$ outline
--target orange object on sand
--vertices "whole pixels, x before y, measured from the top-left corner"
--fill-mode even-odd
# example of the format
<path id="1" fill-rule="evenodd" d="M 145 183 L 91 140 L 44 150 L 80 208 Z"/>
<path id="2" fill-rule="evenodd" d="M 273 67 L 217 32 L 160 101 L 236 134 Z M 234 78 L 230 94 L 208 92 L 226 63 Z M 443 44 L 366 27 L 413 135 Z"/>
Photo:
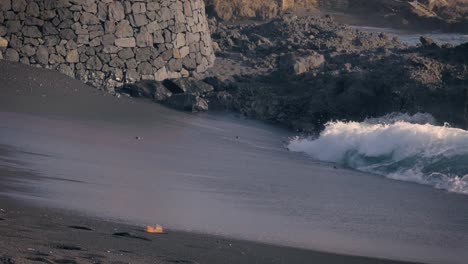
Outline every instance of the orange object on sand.
<path id="1" fill-rule="evenodd" d="M 151 233 L 157 233 L 161 234 L 165 232 L 164 231 L 162 227 L 162 226 L 157 224 L 155 227 L 151 226 L 147 226 L 146 231 L 146 232 Z"/>

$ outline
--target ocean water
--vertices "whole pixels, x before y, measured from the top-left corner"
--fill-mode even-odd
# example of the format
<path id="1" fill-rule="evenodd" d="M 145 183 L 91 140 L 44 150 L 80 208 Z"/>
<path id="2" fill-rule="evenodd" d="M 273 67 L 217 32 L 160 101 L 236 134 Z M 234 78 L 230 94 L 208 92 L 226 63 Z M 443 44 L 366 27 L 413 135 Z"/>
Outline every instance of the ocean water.
<path id="1" fill-rule="evenodd" d="M 392 114 L 379 118 L 369 119 L 362 122 L 331 122 L 327 124 L 323 132 L 316 138 L 293 138 L 287 147 L 292 151 L 304 152 L 317 160 L 337 163 L 349 168 L 381 175 L 391 179 L 413 182 L 429 185 L 452 192 L 468 195 L 468 131 L 451 127 L 447 124 L 442 126 L 435 125 L 435 121 L 430 115 L 418 114 L 411 116 L 404 114 Z"/>
<path id="2" fill-rule="evenodd" d="M 11 175 L 0 175 L 1 195 L 7 195 L 45 206 L 62 208 L 97 217 L 126 222 L 142 226 L 160 224 L 165 228 L 221 235 L 250 240 L 341 253 L 434 263 L 465 264 L 468 258 L 468 195 L 464 195 L 466 134 L 463 130 L 438 125 L 430 116 L 422 114 L 414 116 L 396 114 L 359 123 L 331 123 L 319 138 L 295 138 L 293 133 L 262 123 L 230 115 L 209 113 L 193 114 L 178 112 L 147 101 L 113 97 L 71 80 L 66 81 L 48 71 L 12 64 L 1 73 L 0 120 L 0 168 L 32 171 L 32 176 L 15 178 Z M 439 175 L 443 175 L 457 183 L 442 179 Z M 35 82 L 42 85 L 28 87 Z M 406 181 L 390 179 L 400 177 Z"/>
<path id="3" fill-rule="evenodd" d="M 413 143 L 400 153 L 398 157 L 409 157 L 413 147 L 422 148 L 427 142 L 423 141 L 424 130 L 404 129 L 411 123 L 398 121 L 387 124 L 394 127 L 386 132 L 380 121 L 369 120 L 366 125 L 362 124 L 329 126 L 327 131 L 336 130 L 340 136 L 319 138 L 320 157 L 312 158 L 310 148 L 303 148 L 308 154 L 287 150 L 288 144 L 307 145 L 315 141 L 288 141 L 294 134 L 265 124 L 228 115 L 199 114 L 194 115 L 177 112 L 154 104 L 128 104 L 123 101 L 113 107 L 113 114 L 89 117 L 82 112 L 94 111 L 91 103 L 75 116 L 52 115 L 39 113 L 0 112 L 0 166 L 32 171 L 36 177 L 2 180 L 2 185 L 11 186 L 3 194 L 47 206 L 67 209 L 90 215 L 144 226 L 159 224 L 166 228 L 214 234 L 256 241 L 341 253 L 434 263 L 466 263 L 468 254 L 468 196 L 427 185 L 387 179 L 374 173 L 360 172 L 350 166 L 338 166 L 333 163 L 338 154 L 359 145 L 364 153 L 386 153 L 397 148 L 384 135 L 395 133 L 401 141 L 400 148 Z M 463 142 L 463 131 L 434 126 L 441 133 L 453 135 L 447 143 L 435 143 L 427 151 L 437 151 L 437 147 L 454 146 Z M 372 133 L 355 140 L 351 140 L 358 131 L 362 130 L 362 126 L 369 126 Z M 372 167 L 373 163 L 357 154 L 354 163 Z"/>

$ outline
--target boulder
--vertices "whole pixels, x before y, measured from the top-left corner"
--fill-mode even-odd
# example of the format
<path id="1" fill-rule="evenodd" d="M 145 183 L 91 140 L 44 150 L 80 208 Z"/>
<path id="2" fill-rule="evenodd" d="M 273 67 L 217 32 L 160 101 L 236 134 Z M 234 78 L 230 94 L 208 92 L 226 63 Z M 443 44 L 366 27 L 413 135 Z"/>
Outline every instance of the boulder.
<path id="1" fill-rule="evenodd" d="M 208 103 L 202 98 L 193 94 L 174 94 L 166 101 L 168 106 L 180 110 L 192 112 L 196 112 L 207 111 L 209 107 L 208 108 Z"/>
<path id="2" fill-rule="evenodd" d="M 30 61 L 29 58 L 25 57 L 23 57 L 20 59 L 20 63 L 28 65 L 30 65 Z"/>
<path id="3" fill-rule="evenodd" d="M 30 2 L 32 3 L 28 4 L 26 11 L 26 15 L 30 17 L 39 17 L 40 15 L 39 5 L 35 2 Z"/>
<path id="4" fill-rule="evenodd" d="M 15 49 L 9 48 L 5 51 L 5 57 L 4 55 L 5 60 L 17 62 L 19 61 L 19 56 L 18 52 Z"/>
<path id="5" fill-rule="evenodd" d="M 100 21 L 98 17 L 93 14 L 87 12 L 83 12 L 81 15 L 81 16 L 80 20 L 83 25 L 95 25 L 100 23 Z"/>
<path id="6" fill-rule="evenodd" d="M 125 48 L 126 47 L 135 47 L 136 45 L 136 43 L 135 38 L 119 38 L 115 40 L 115 44 L 116 46 Z"/>
<path id="7" fill-rule="evenodd" d="M 125 78 L 127 82 L 135 82 L 139 80 L 140 79 L 139 76 L 138 72 L 134 69 L 131 69 L 127 71 L 125 75 Z"/>
<path id="8" fill-rule="evenodd" d="M 109 18 L 113 19 L 111 20 L 119 21 L 125 18 L 125 11 L 123 6 L 121 2 L 119 2 L 115 1 L 109 5 Z"/>
<path id="9" fill-rule="evenodd" d="M 28 57 L 34 56 L 36 53 L 36 49 L 34 48 L 30 45 L 26 45 L 21 48 L 21 52 L 27 56 Z"/>
<path id="10" fill-rule="evenodd" d="M 127 84 L 123 87 L 122 92 L 128 93 L 133 97 L 138 97 L 149 98 L 153 99 L 158 102 L 164 101 L 173 95 L 162 83 L 162 82 L 150 80 L 141 81 L 131 84 Z"/>
<path id="11" fill-rule="evenodd" d="M 132 37 L 133 35 L 133 29 L 130 25 L 130 24 L 128 20 L 123 20 L 118 24 L 116 28 L 115 35 L 117 38 Z"/>
<path id="12" fill-rule="evenodd" d="M 72 78 L 76 77 L 75 76 L 73 69 L 69 66 L 64 64 L 62 64 L 58 67 L 58 71 L 62 73 L 71 77 Z"/>
<path id="13" fill-rule="evenodd" d="M 163 83 L 174 93 L 187 93 L 197 95 L 201 95 L 206 93 L 211 92 L 214 90 L 213 86 L 203 81 L 198 80 L 192 77 L 187 77 L 189 78 L 182 78 L 171 80 L 167 80 Z"/>
<path id="14" fill-rule="evenodd" d="M 12 10 L 16 12 L 24 12 L 26 10 L 27 4 L 25 0 L 13 0 L 11 6 Z"/>
<path id="15" fill-rule="evenodd" d="M 55 26 L 50 22 L 46 21 L 43 26 L 42 28 L 42 32 L 44 36 L 53 35 L 58 35 L 59 33 Z"/>
<path id="16" fill-rule="evenodd" d="M 183 47 L 179 50 L 180 58 L 185 58 L 188 54 L 189 56 L 190 50 L 189 52 L 189 47 L 185 46 L 187 47 Z"/>
<path id="17" fill-rule="evenodd" d="M 316 69 L 323 65 L 325 63 L 325 59 L 323 55 L 316 53 L 312 53 L 314 54 L 303 56 L 299 56 L 295 54 L 291 54 L 283 55 L 280 59 L 279 63 L 279 67 L 281 74 L 288 75 L 301 75 L 311 70 Z"/>
<path id="18" fill-rule="evenodd" d="M 94 57 L 89 58 L 86 63 L 86 68 L 90 70 L 101 70 L 102 66 L 102 63 L 98 57 L 94 56 Z"/>
<path id="19" fill-rule="evenodd" d="M 0 37 L 0 49 L 5 48 L 9 47 L 8 46 L 8 40 L 4 39 L 6 38 Z"/>
<path id="20" fill-rule="evenodd" d="M 213 41 L 212 44 L 212 48 L 215 53 L 221 52 L 221 48 L 220 48 L 218 43 Z"/>
<path id="21" fill-rule="evenodd" d="M 167 70 L 165 66 L 163 66 L 163 67 L 156 71 L 156 73 L 154 75 L 156 81 L 162 81 L 167 79 L 168 77 L 168 75 Z"/>
<path id="22" fill-rule="evenodd" d="M 21 31 L 22 25 L 20 21 L 12 20 L 8 21 L 7 20 L 5 24 L 7 28 L 7 33 L 16 33 Z"/>
<path id="23" fill-rule="evenodd" d="M 190 75 L 190 73 L 188 72 L 189 71 L 183 68 L 180 72 L 181 76 L 184 77 L 189 77 Z"/>
<path id="24" fill-rule="evenodd" d="M 135 57 L 137 61 L 147 61 L 149 60 L 151 56 L 151 52 L 150 48 L 140 48 L 135 50 Z"/>
<path id="25" fill-rule="evenodd" d="M 115 43 L 115 39 L 116 39 L 114 35 L 112 34 L 107 34 L 103 36 L 101 40 L 102 45 L 105 46 L 113 45 Z"/>
<path id="26" fill-rule="evenodd" d="M 60 31 L 60 35 L 63 39 L 67 40 L 71 40 L 76 39 L 77 36 L 76 35 L 74 31 L 70 29 L 65 29 Z"/>
<path id="27" fill-rule="evenodd" d="M 132 10 L 133 14 L 144 14 L 146 12 L 146 8 L 145 3 L 134 3 L 132 6 Z"/>
<path id="28" fill-rule="evenodd" d="M 205 82 L 213 86 L 215 92 L 216 91 L 230 91 L 235 89 L 235 84 L 237 80 L 236 80 L 235 76 L 225 76 L 219 75 L 221 76 L 211 76 L 204 79 L 202 80 Z"/>
<path id="29" fill-rule="evenodd" d="M 153 69 L 151 64 L 147 62 L 143 62 L 138 65 L 138 72 L 142 75 L 152 75 L 153 73 Z"/>
<path id="30" fill-rule="evenodd" d="M 432 38 L 425 36 L 421 36 L 420 39 L 421 45 L 424 47 L 438 47 L 438 45 Z"/>
<path id="31" fill-rule="evenodd" d="M 178 71 L 182 70 L 182 61 L 179 59 L 172 59 L 168 62 L 167 67 L 167 68 L 169 71 L 176 72 L 180 72 Z"/>
<path id="32" fill-rule="evenodd" d="M 118 52 L 118 56 L 123 60 L 126 60 L 134 57 L 135 56 L 132 49 L 130 48 L 125 48 Z"/>
<path id="33" fill-rule="evenodd" d="M 157 84 L 154 93 L 153 97 L 155 101 L 160 102 L 165 101 L 172 96 L 172 93 L 160 82 L 156 82 Z"/>
<path id="34" fill-rule="evenodd" d="M 144 26 L 144 25 L 148 24 L 148 20 L 146 16 L 147 15 L 141 14 L 135 14 L 133 17 L 134 25 L 138 27 Z"/>
<path id="35" fill-rule="evenodd" d="M 229 93 L 225 91 L 221 91 L 219 92 L 214 92 L 207 94 L 206 98 L 209 103 L 209 108 L 212 110 L 230 110 L 232 109 L 233 101 L 233 96 Z"/>
<path id="36" fill-rule="evenodd" d="M 120 49 L 116 46 L 112 45 L 107 45 L 106 47 L 105 45 L 102 51 L 105 54 L 114 54 L 118 52 L 119 50 Z"/>
<path id="37" fill-rule="evenodd" d="M 176 35 L 175 43 L 174 44 L 176 48 L 180 48 L 184 46 L 185 46 L 186 39 L 185 34 L 181 33 L 180 33 Z"/>
<path id="38" fill-rule="evenodd" d="M 76 50 L 72 50 L 68 51 L 66 58 L 66 61 L 69 63 L 75 63 L 79 62 L 79 55 L 77 50 L 75 49 Z"/>
<path id="39" fill-rule="evenodd" d="M 25 25 L 34 26 L 42 26 L 44 25 L 44 21 L 40 19 L 33 17 L 32 17 L 29 16 L 25 18 Z"/>
<path id="40" fill-rule="evenodd" d="M 146 32 L 142 32 L 136 35 L 136 43 L 138 47 L 145 47 L 152 46 L 153 44 L 153 37 L 150 33 Z"/>
<path id="41" fill-rule="evenodd" d="M 11 9 L 11 0 L 0 0 L 0 11 L 7 11 Z"/>
<path id="42" fill-rule="evenodd" d="M 135 59 L 133 58 L 130 59 L 125 62 L 127 68 L 130 69 L 136 69 L 138 65 Z"/>
<path id="43" fill-rule="evenodd" d="M 114 57 L 110 62 L 109 65 L 112 67 L 119 68 L 123 68 L 125 64 L 123 60 L 118 57 Z"/>
<path id="44" fill-rule="evenodd" d="M 47 65 L 49 61 L 49 53 L 47 48 L 43 46 L 41 46 L 37 49 L 36 56 L 36 60 L 40 63 L 44 65 Z"/>
<path id="45" fill-rule="evenodd" d="M 38 38 L 42 37 L 42 35 L 38 28 L 39 27 L 33 26 L 25 26 L 22 31 L 24 36 L 34 38 Z"/>
<path id="46" fill-rule="evenodd" d="M 146 8 L 147 11 L 155 11 L 160 10 L 160 4 L 157 2 L 148 2 Z"/>

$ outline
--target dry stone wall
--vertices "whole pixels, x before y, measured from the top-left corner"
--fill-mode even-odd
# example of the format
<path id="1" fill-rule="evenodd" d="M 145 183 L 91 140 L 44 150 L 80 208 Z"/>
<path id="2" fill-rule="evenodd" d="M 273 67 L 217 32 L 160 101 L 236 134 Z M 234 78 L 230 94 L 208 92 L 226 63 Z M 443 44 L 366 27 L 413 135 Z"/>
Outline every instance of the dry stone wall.
<path id="1" fill-rule="evenodd" d="M 4 59 L 56 70 L 99 88 L 104 88 L 110 91 L 126 83 L 147 79 L 161 80 L 188 76 L 195 72 L 203 72 L 214 63 L 214 55 L 203 0 L 25 0 L 0 0 L 0 59 Z"/>

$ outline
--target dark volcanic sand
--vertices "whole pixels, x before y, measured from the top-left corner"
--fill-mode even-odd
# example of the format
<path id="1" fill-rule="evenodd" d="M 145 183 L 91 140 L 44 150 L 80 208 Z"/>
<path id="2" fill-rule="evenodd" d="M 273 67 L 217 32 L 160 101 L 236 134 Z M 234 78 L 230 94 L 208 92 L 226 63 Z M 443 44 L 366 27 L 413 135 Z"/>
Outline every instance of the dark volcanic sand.
<path id="1" fill-rule="evenodd" d="M 307 263 L 397 263 L 390 261 L 341 255 L 262 244 L 184 232 L 171 231 L 166 235 L 152 235 L 142 232 L 143 227 L 125 225 L 92 218 L 73 212 L 35 206 L 0 196 L 0 254 L 5 256 L 0 263 L 11 263 L 8 255 L 17 263 L 130 263 Z M 140 117 L 146 114 L 137 108 L 132 108 L 130 104 L 138 104 L 127 98 L 119 99 L 90 88 L 77 81 L 51 71 L 32 68 L 17 64 L 0 61 L 0 88 L 1 92 L 0 103 L 3 112 L 35 113 L 44 115 L 93 118 L 97 116 L 103 116 L 125 118 Z M 29 172 L 20 172 L 4 166 L 2 161 L 0 169 L 0 192 L 11 192 L 3 184 L 33 177 Z M 191 117 L 187 114 L 181 114 L 182 119 Z M 18 189 L 17 192 L 28 192 L 28 189 Z M 71 96 L 75 100 L 62 100 Z"/>
<path id="2" fill-rule="evenodd" d="M 0 263 L 137 263 L 276 263 L 280 264 L 289 263 L 375 263 L 386 264 L 403 262 L 339 255 L 237 240 L 220 237 L 169 230 L 167 234 L 149 234 L 144 231 L 144 227 L 115 223 L 80 215 L 76 213 L 28 205 L 0 195 Z M 0 169 L 0 181 L 4 182 L 12 178 L 25 177 L 30 177 L 29 173 Z M 9 258 L 16 262 L 7 262 Z"/>

